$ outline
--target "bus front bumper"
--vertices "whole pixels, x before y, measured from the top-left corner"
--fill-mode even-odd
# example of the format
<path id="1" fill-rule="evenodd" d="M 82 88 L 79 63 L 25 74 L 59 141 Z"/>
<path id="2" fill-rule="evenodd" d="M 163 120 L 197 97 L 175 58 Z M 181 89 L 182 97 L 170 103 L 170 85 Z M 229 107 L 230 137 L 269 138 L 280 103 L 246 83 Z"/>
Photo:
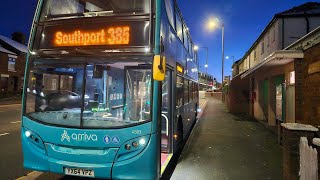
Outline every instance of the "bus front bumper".
<path id="1" fill-rule="evenodd" d="M 44 172 L 51 172 L 59 174 L 65 174 L 65 168 L 70 168 L 89 169 L 94 171 L 94 178 L 113 179 L 159 179 L 159 173 L 158 171 L 159 167 L 159 160 L 157 160 L 157 154 L 159 153 L 156 148 L 156 141 L 158 135 L 154 134 L 150 136 L 150 140 L 145 149 L 141 153 L 137 155 L 132 158 L 122 161 L 110 163 L 83 163 L 67 161 L 52 158 L 47 155 L 46 150 L 42 149 L 31 142 L 28 139 L 22 132 L 22 141 L 24 161 L 24 167 L 32 170 Z"/>

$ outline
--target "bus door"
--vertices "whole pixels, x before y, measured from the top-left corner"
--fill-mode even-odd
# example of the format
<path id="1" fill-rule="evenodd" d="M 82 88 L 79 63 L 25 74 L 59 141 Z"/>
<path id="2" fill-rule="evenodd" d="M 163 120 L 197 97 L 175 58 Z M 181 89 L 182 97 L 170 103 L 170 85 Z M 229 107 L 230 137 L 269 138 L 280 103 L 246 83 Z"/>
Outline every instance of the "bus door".
<path id="1" fill-rule="evenodd" d="M 173 149 L 172 142 L 173 142 L 172 127 L 173 122 L 172 121 L 172 87 L 172 71 L 167 69 L 165 79 L 162 84 L 162 94 L 161 121 L 161 173 L 164 173 L 163 172 L 166 167 L 172 156 Z"/>

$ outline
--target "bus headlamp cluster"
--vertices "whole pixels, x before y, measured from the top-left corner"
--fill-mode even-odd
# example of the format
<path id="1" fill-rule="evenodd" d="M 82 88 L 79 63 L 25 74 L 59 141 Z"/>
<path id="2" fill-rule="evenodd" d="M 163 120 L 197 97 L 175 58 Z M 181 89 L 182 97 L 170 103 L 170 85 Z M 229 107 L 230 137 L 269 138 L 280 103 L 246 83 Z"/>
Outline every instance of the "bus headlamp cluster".
<path id="1" fill-rule="evenodd" d="M 146 142 L 145 138 L 141 138 L 140 140 L 139 138 L 139 142 L 135 141 L 132 142 L 132 146 L 135 148 L 137 148 L 140 144 L 140 146 L 144 146 L 146 143 Z M 130 144 L 126 144 L 125 147 L 126 150 L 131 150 L 131 145 Z"/>
<path id="2" fill-rule="evenodd" d="M 29 130 L 26 130 L 24 133 L 28 140 L 33 143 L 33 144 L 37 146 L 43 150 L 45 149 L 44 144 L 40 137 L 36 134 L 33 132 Z"/>
<path id="3" fill-rule="evenodd" d="M 137 155 L 141 153 L 146 146 L 150 137 L 151 136 L 142 136 L 128 141 L 123 144 L 119 150 L 117 156 L 117 161 L 121 161 L 126 160 L 132 158 Z"/>

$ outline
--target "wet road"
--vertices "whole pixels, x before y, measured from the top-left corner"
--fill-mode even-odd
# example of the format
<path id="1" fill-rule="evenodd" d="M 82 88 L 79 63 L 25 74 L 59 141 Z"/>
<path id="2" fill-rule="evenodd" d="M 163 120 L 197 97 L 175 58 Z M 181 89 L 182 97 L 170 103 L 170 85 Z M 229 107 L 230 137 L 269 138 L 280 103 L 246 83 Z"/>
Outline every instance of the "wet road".
<path id="1" fill-rule="evenodd" d="M 0 180 L 13 179 L 18 178 L 31 171 L 24 170 L 23 166 L 21 145 L 20 140 L 21 110 L 21 104 L 13 104 L 11 105 L 0 105 L 0 146 L 1 144 L 0 153 Z"/>
<path id="2" fill-rule="evenodd" d="M 210 100 L 202 117 L 195 127 L 184 149 L 177 165 L 171 177 L 172 180 L 197 180 L 195 179 L 204 180 L 208 179 L 213 180 L 270 180 L 268 179 L 278 180 L 282 179 L 282 149 L 277 143 L 277 137 L 262 125 L 258 122 L 238 117 L 227 112 L 225 107 L 220 101 L 214 100 Z"/>

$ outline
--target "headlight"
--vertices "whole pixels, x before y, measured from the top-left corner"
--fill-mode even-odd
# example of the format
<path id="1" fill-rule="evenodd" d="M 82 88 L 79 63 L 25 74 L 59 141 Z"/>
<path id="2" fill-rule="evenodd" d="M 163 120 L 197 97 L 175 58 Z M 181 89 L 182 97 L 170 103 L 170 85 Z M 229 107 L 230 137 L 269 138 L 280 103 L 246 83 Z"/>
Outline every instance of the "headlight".
<path id="1" fill-rule="evenodd" d="M 26 130 L 26 128 L 24 133 L 27 138 L 27 140 L 43 150 L 45 149 L 44 144 L 41 138 L 35 133 L 29 130 Z"/>
<path id="2" fill-rule="evenodd" d="M 128 141 L 123 144 L 120 148 L 116 157 L 116 161 L 123 161 L 134 157 L 140 153 L 144 150 L 149 140 L 150 136 L 142 136 Z"/>

